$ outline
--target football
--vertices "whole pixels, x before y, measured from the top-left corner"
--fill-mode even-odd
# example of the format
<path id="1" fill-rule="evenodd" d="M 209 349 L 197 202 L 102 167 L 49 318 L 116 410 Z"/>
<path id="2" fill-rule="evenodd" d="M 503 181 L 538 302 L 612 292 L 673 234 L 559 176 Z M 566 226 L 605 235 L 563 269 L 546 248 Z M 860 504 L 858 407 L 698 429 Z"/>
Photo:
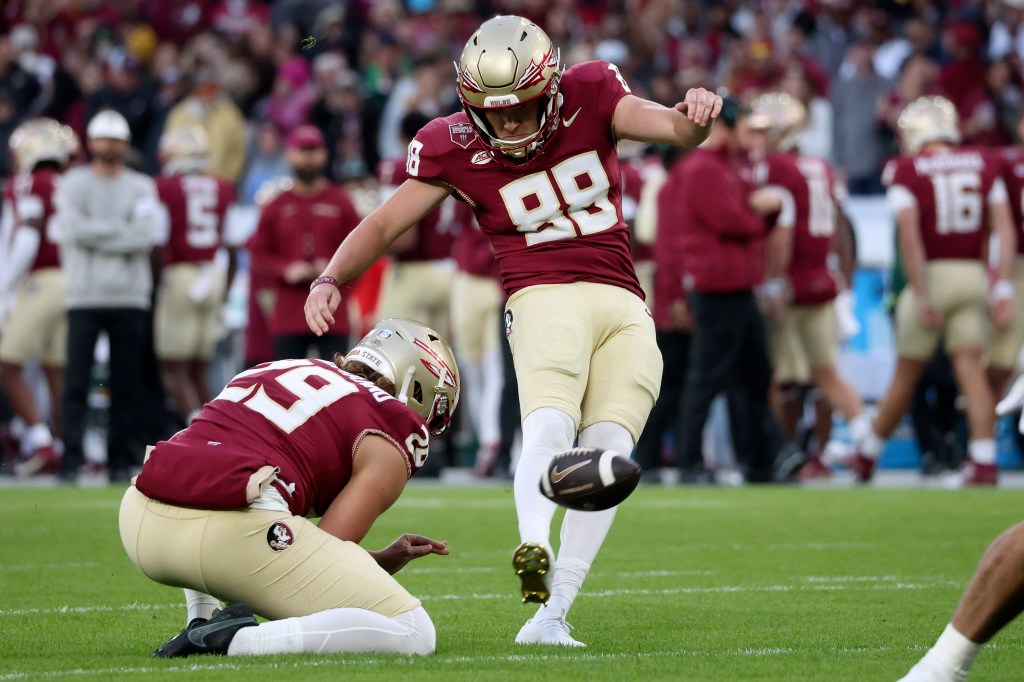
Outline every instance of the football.
<path id="1" fill-rule="evenodd" d="M 545 497 L 566 508 L 584 511 L 597 511 L 611 508 L 619 504 L 629 496 L 639 483 L 641 468 L 636 462 L 614 451 L 590 447 L 580 447 L 555 455 L 541 479 L 540 488 Z"/>

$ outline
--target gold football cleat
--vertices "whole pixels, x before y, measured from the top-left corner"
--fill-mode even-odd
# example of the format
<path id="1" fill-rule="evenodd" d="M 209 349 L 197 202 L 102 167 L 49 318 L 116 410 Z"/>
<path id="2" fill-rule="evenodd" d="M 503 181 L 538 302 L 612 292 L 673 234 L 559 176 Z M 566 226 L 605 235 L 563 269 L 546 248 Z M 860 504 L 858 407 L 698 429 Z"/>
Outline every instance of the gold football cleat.
<path id="1" fill-rule="evenodd" d="M 549 580 L 548 576 L 551 569 L 551 560 L 547 549 L 539 543 L 526 542 L 517 547 L 513 556 L 513 568 L 521 581 L 522 603 L 531 603 L 547 604 L 550 598 Z"/>

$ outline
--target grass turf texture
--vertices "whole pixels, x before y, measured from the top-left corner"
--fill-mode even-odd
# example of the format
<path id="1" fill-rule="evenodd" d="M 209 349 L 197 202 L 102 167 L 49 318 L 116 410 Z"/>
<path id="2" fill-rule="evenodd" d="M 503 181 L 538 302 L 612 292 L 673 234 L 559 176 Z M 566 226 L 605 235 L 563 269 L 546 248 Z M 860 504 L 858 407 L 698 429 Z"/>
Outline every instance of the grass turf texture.
<path id="1" fill-rule="evenodd" d="M 534 607 L 519 605 L 509 559 L 516 540 L 511 486 L 471 488 L 413 487 L 379 522 L 365 544 L 376 549 L 406 530 L 449 540 L 452 556 L 419 559 L 398 577 L 423 602 L 438 629 L 437 654 L 432 657 L 310 655 L 251 658 L 202 657 L 175 661 L 151 660 L 150 652 L 184 625 L 181 591 L 151 583 L 130 564 L 121 547 L 116 524 L 121 489 L 7 489 L 0 492 L 0 595 L 0 679 L 265 679 L 265 675 L 303 680 L 372 679 L 502 680 L 507 679 L 621 680 L 633 679 L 758 680 L 896 680 L 924 652 L 944 626 L 976 562 L 991 539 L 1022 516 L 1021 494 L 1013 491 L 969 491 L 759 488 L 755 489 L 640 488 L 625 504 L 569 619 L 587 650 L 514 646 L 513 638 Z M 1000 634 L 974 665 L 973 679 L 1020 680 L 1024 664 L 1024 623 L 1016 623 Z"/>

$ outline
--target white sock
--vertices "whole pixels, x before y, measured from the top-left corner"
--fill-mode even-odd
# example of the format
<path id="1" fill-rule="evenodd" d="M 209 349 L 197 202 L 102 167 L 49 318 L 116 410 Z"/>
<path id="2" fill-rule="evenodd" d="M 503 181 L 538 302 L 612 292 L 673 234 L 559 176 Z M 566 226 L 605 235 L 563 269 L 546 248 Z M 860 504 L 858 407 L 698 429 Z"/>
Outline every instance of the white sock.
<path id="1" fill-rule="evenodd" d="M 483 383 L 480 362 L 465 362 L 457 358 L 462 384 L 462 399 L 459 403 L 465 402 L 466 415 L 471 426 L 479 439 L 480 431 L 480 410 L 482 383 Z"/>
<path id="2" fill-rule="evenodd" d="M 542 544 L 550 550 L 550 524 L 557 506 L 540 493 L 539 483 L 554 455 L 571 448 L 577 427 L 569 415 L 555 408 L 540 408 L 530 413 L 522 422 L 523 441 L 522 452 L 515 472 L 514 493 L 521 542 L 533 542 Z"/>
<path id="3" fill-rule="evenodd" d="M 184 590 L 187 607 L 187 616 L 186 625 L 196 618 L 201 618 L 208 619 L 212 617 L 215 610 L 220 608 L 220 600 L 202 592 L 185 588 Z"/>
<path id="4" fill-rule="evenodd" d="M 482 443 L 499 443 L 501 439 L 500 414 L 501 395 L 504 383 L 504 373 L 501 354 L 499 350 L 485 355 L 481 362 L 482 372 L 482 383 L 479 408 L 479 428 L 478 435 Z"/>
<path id="5" fill-rule="evenodd" d="M 38 423 L 28 428 L 25 435 L 25 441 L 31 452 L 41 448 L 53 445 L 54 441 L 51 431 L 45 423 Z"/>
<path id="6" fill-rule="evenodd" d="M 981 649 L 981 645 L 970 640 L 956 630 L 950 622 L 946 627 L 933 647 L 926 653 L 925 658 L 946 668 L 958 679 L 965 679 L 968 672 L 975 658 Z"/>
<path id="7" fill-rule="evenodd" d="M 590 569 L 590 565 L 579 560 L 560 556 L 555 565 L 555 570 L 552 581 L 551 596 L 547 605 L 538 611 L 538 615 L 542 618 L 564 618 L 575 599 Z"/>
<path id="8" fill-rule="evenodd" d="M 391 653 L 427 655 L 434 652 L 436 641 L 436 630 L 424 609 L 420 606 L 390 618 L 368 610 L 355 608 L 336 608 L 305 616 L 265 622 L 257 626 L 239 629 L 228 647 L 228 655 L 267 655 L 287 653 Z"/>
<path id="9" fill-rule="evenodd" d="M 873 425 L 866 437 L 858 443 L 861 453 L 866 457 L 870 459 L 878 459 L 884 446 L 885 442 L 875 431 Z"/>
<path id="10" fill-rule="evenodd" d="M 968 450 L 971 460 L 979 464 L 988 465 L 994 465 L 996 462 L 996 444 L 994 439 L 980 439 L 970 441 Z"/>
<path id="11" fill-rule="evenodd" d="M 552 581 L 551 597 L 549 604 L 553 614 L 567 615 L 578 592 L 610 529 L 617 511 L 617 506 L 607 510 L 592 512 L 567 510 L 561 527 L 559 552 Z M 629 431 L 619 424 L 608 422 L 601 422 L 585 428 L 580 434 L 579 441 L 580 447 L 597 447 L 612 450 L 628 456 L 633 450 L 633 441 Z"/>
<path id="12" fill-rule="evenodd" d="M 849 432 L 854 442 L 857 443 L 874 434 L 873 433 L 871 422 L 866 413 L 863 411 L 850 420 L 848 426 Z"/>

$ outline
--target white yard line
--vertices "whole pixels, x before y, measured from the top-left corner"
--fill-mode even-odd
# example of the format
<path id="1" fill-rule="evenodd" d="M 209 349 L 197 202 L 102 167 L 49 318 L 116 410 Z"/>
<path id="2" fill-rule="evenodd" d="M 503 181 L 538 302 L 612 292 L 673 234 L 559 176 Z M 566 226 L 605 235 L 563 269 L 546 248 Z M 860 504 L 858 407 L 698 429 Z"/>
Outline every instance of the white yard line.
<path id="1" fill-rule="evenodd" d="M 952 588 L 962 588 L 963 582 L 950 580 L 910 581 L 901 582 L 895 578 L 890 583 L 887 576 L 866 576 L 867 580 L 859 581 L 847 581 L 834 584 L 822 583 L 775 585 L 734 585 L 667 588 L 643 588 L 584 591 L 578 595 L 582 598 L 602 598 L 626 596 L 647 596 L 712 594 L 835 591 L 895 591 Z M 0 617 L 107 612 L 163 610 L 183 607 L 181 603 L 167 604 L 146 604 L 132 603 L 123 605 L 67 606 L 0 610 Z M 514 591 L 498 593 L 451 593 L 419 596 L 420 601 L 457 601 L 514 600 Z"/>
<path id="2" fill-rule="evenodd" d="M 557 655 L 546 653 L 530 653 L 490 656 L 433 656 L 429 658 L 401 657 L 329 658 L 288 662 L 274 661 L 259 662 L 255 659 L 247 659 L 249 666 L 225 661 L 207 664 L 192 663 L 179 665 L 119 667 L 96 669 L 72 669 L 30 673 L 20 672 L 0 673 L 0 682 L 27 679 L 96 676 L 112 677 L 137 674 L 188 673 L 223 670 L 260 672 L 269 669 L 283 672 L 326 667 L 354 667 L 369 668 L 381 665 L 391 667 L 403 665 L 471 665 L 489 663 L 530 663 L 548 661 L 594 662 L 624 660 L 694 657 L 734 656 L 741 657 L 774 657 L 798 655 L 806 653 L 845 655 L 896 652 L 923 652 L 929 647 L 925 644 L 900 647 L 887 646 L 871 647 L 834 647 L 830 649 L 804 649 L 785 647 L 731 649 L 722 651 L 683 649 L 649 652 L 623 652 L 589 653 L 569 649 Z M 987 649 L 1024 650 L 1020 645 L 988 644 Z"/>
<path id="3" fill-rule="evenodd" d="M 95 562 L 66 562 L 62 563 L 38 563 L 16 564 L 0 564 L 0 571 L 32 571 L 41 570 L 94 568 L 100 565 Z"/>

